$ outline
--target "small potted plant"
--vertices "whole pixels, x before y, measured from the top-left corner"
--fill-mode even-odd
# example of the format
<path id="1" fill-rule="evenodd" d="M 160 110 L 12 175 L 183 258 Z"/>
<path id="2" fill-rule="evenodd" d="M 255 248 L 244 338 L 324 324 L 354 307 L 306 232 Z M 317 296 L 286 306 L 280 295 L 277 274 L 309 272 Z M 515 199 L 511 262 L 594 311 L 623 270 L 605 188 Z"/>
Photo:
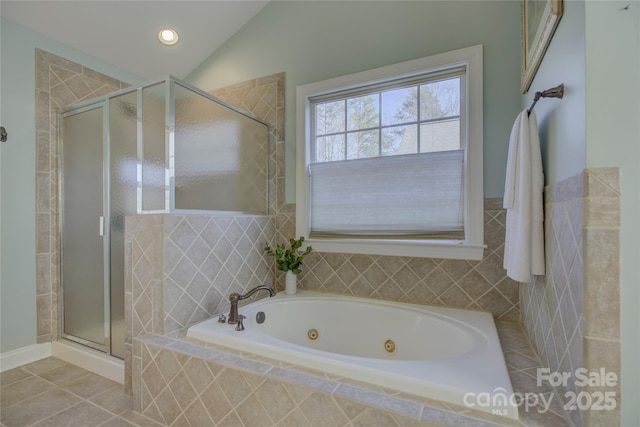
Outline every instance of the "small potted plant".
<path id="1" fill-rule="evenodd" d="M 296 294 L 297 282 L 297 276 L 301 271 L 302 260 L 312 251 L 312 246 L 307 246 L 305 250 L 301 252 L 299 251 L 305 239 L 302 235 L 299 239 L 289 238 L 289 248 L 286 248 L 286 244 L 277 244 L 272 249 L 267 243 L 264 249 L 267 254 L 273 256 L 276 262 L 276 267 L 280 270 L 286 272 L 285 287 L 285 294 Z"/>

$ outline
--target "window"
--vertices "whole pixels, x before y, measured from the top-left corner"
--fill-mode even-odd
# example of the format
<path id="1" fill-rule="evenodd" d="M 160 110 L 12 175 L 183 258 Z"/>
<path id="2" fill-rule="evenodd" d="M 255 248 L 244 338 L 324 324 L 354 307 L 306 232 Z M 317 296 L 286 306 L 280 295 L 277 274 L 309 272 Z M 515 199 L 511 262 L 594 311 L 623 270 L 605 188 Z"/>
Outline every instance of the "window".
<path id="1" fill-rule="evenodd" d="M 304 236 L 319 251 L 472 259 L 481 259 L 483 214 L 482 167 L 482 47 L 476 46 L 299 87 L 297 91 L 298 121 L 297 234 Z"/>

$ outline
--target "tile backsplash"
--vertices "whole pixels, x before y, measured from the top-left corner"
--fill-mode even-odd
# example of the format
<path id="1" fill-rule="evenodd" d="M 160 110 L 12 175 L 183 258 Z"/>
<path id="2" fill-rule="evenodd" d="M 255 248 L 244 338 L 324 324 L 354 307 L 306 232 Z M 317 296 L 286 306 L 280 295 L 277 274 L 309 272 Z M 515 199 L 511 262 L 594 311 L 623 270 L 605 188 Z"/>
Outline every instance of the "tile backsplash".
<path id="1" fill-rule="evenodd" d="M 482 261 L 422 258 L 312 252 L 306 259 L 299 281 L 300 288 L 350 295 L 429 305 L 437 305 L 486 311 L 491 312 L 498 320 L 519 321 L 519 284 L 507 277 L 502 265 L 503 261 L 505 222 L 506 215 L 501 206 L 501 199 L 485 199 L 485 249 Z M 286 241 L 295 234 L 295 214 L 278 214 L 275 242 Z M 281 283 L 283 275 L 279 272 L 278 277 Z"/>

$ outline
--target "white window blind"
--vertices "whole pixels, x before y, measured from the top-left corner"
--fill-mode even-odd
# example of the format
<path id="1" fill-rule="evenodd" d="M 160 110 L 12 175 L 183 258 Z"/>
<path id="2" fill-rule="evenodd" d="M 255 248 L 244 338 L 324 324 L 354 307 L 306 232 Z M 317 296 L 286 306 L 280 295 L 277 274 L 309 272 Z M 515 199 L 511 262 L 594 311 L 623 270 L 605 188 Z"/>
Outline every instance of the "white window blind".
<path id="1" fill-rule="evenodd" d="M 296 233 L 305 237 L 314 250 L 326 252 L 481 260 L 483 253 L 483 235 L 482 46 L 475 46 L 304 85 L 297 88 Z"/>
<path id="2" fill-rule="evenodd" d="M 464 150 L 390 156 L 322 163 L 309 164 L 311 216 L 310 237 L 346 237 L 404 239 L 464 239 Z"/>

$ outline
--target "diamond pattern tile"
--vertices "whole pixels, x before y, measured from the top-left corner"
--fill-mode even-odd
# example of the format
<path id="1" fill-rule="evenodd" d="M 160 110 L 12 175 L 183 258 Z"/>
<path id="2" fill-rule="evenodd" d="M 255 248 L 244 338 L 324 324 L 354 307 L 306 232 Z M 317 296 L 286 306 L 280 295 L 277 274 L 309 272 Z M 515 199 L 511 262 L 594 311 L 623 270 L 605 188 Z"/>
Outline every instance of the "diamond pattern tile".
<path id="1" fill-rule="evenodd" d="M 207 216 L 189 217 L 174 215 L 159 215 L 152 220 L 158 220 L 163 229 L 162 237 L 149 238 L 149 225 L 139 225 L 132 230 L 132 241 L 140 258 L 132 266 L 134 283 L 141 289 L 134 293 L 133 311 L 144 328 L 149 325 L 149 313 L 160 311 L 165 318 L 163 334 L 212 316 L 225 303 L 229 291 L 242 292 L 261 283 L 269 283 L 270 268 L 262 247 L 273 232 L 272 220 L 266 217 L 225 217 Z M 154 302 L 148 295 L 149 286 L 157 286 L 164 282 L 164 301 Z M 163 264 L 157 258 L 154 266 L 149 258 L 159 253 L 159 248 L 165 248 L 164 272 L 160 279 L 153 271 Z M 156 215 L 147 216 L 146 220 L 139 220 L 138 224 L 147 222 Z M 147 245 L 145 249 L 141 248 L 142 244 Z"/>
<path id="2" fill-rule="evenodd" d="M 503 426 L 520 427 L 545 425 L 568 426 L 560 401 L 554 401 L 551 410 L 545 414 L 523 413 L 521 421 L 517 422 L 434 401 L 420 399 L 407 394 L 393 392 L 316 373 L 276 368 L 258 372 L 247 368 L 245 356 L 229 352 L 219 360 L 215 357 L 207 362 L 185 347 L 185 353 L 172 350 L 180 341 L 162 338 L 144 338 L 138 347 L 145 371 L 142 387 L 145 392 L 135 396 L 135 400 L 144 400 L 142 414 L 167 425 L 190 425 L 254 427 L 260 425 L 287 426 L 413 426 L 430 427 L 436 425 Z M 540 366 L 536 355 L 519 325 L 511 322 L 498 322 L 497 327 L 515 390 L 522 393 L 534 391 L 550 393 L 552 389 L 545 383 L 539 388 L 536 382 L 536 369 Z M 166 353 L 173 353 L 180 366 L 178 373 L 156 372 L 165 366 L 158 361 L 166 357 Z M 156 384 L 157 380 L 151 374 L 164 378 L 173 377 L 167 386 Z M 208 376 L 205 380 L 199 379 L 198 371 Z"/>
<path id="3" fill-rule="evenodd" d="M 214 383 L 209 387 L 207 388 L 201 396 L 201 399 L 205 406 L 211 418 L 215 422 L 219 422 L 233 409 L 231 405 L 224 395 L 223 391 L 219 384 Z"/>
<path id="4" fill-rule="evenodd" d="M 583 348 L 585 324 L 590 328 L 589 336 L 606 339 L 610 346 L 619 334 L 619 324 L 600 332 L 610 319 L 619 320 L 618 265 L 614 262 L 604 268 L 591 261 L 584 261 L 584 256 L 590 256 L 584 245 L 596 246 L 605 239 L 601 236 L 597 238 L 591 235 L 602 229 L 599 214 L 592 215 L 590 210 L 596 204 L 599 211 L 616 218 L 620 195 L 617 189 L 617 171 L 612 168 L 586 169 L 582 174 L 545 188 L 545 247 L 547 259 L 547 273 L 545 277 L 538 277 L 532 285 L 521 287 L 522 317 L 523 324 L 545 367 L 558 372 L 574 372 L 577 367 L 588 366 L 590 356 Z M 601 279 L 593 287 L 602 293 L 598 296 L 585 294 L 589 289 L 589 281 L 594 274 L 604 274 L 609 278 L 613 277 L 613 285 L 605 285 Z M 574 425 L 589 424 L 588 418 L 593 417 L 592 411 L 572 411 L 570 415 Z M 560 394 L 570 391 L 576 392 L 575 383 L 571 380 L 559 389 Z M 616 224 L 607 223 L 605 235 L 617 236 Z M 595 254 L 594 259 L 600 260 L 616 251 L 610 247 L 602 253 Z M 616 410 L 606 415 L 612 421 L 616 416 Z M 583 314 L 583 304 L 590 305 Z M 608 301 L 605 295 L 616 295 Z"/>
<path id="5" fill-rule="evenodd" d="M 448 260 L 344 254 L 314 253 L 307 257 L 303 271 L 299 277 L 299 286 L 304 289 L 353 294 L 357 296 L 378 298 L 427 304 L 450 305 L 456 307 L 488 310 L 498 319 L 516 321 L 520 318 L 518 284 L 512 281 L 505 281 L 506 277 L 502 264 L 502 254 L 504 243 L 504 210 L 485 210 L 485 238 L 488 245 L 484 260 L 480 262 L 471 262 L 460 260 Z M 276 219 L 276 241 L 285 241 L 295 233 L 295 215 L 281 212 Z M 283 287 L 283 275 L 277 273 L 279 287 Z M 487 208 L 499 204 L 489 199 Z M 419 287 L 427 286 L 428 290 L 420 291 Z"/>

